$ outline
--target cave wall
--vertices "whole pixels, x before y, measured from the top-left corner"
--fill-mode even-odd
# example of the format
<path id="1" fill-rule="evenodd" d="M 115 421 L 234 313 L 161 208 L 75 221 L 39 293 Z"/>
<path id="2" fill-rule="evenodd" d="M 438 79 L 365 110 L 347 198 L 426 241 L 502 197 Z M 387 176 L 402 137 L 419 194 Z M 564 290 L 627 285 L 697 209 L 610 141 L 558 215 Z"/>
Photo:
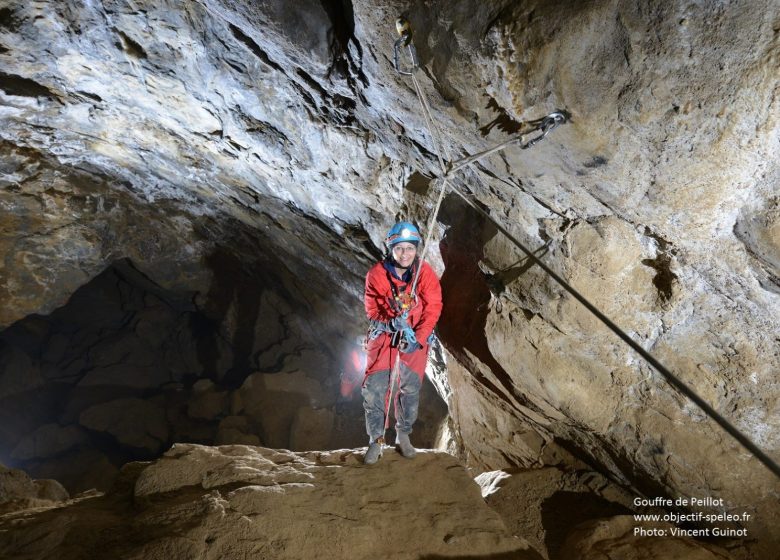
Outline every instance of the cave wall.
<path id="1" fill-rule="evenodd" d="M 167 288 L 208 293 L 210 273 L 204 263 L 217 246 L 234 246 L 242 261 L 256 258 L 241 230 L 269 250 L 289 292 L 304 294 L 315 317 L 349 339 L 357 335 L 363 273 L 379 254 L 384 231 L 399 216 L 426 223 L 438 185 L 419 180 L 436 174 L 437 163 L 412 86 L 391 69 L 394 18 L 405 11 L 411 20 L 423 70 L 417 73 L 453 158 L 504 140 L 526 122 L 558 108 L 568 111 L 572 120 L 530 151 L 508 150 L 485 160 L 457 180 L 494 216 L 771 455 L 778 456 L 779 291 L 778 241 L 778 48 L 780 23 L 776 0 L 723 2 L 528 1 L 296 2 L 201 1 L 186 3 L 133 1 L 0 3 L 0 132 L 1 324 L 58 307 L 80 285 L 118 258 L 131 257 L 138 269 Z M 767 523 L 776 510 L 777 481 L 627 349 L 477 216 L 452 201 L 435 228 L 430 258 L 448 289 L 441 327 L 450 373 L 441 391 L 448 396 L 458 448 L 477 469 L 556 462 L 564 450 L 601 468 L 615 479 L 649 493 L 684 494 L 719 493 L 735 511 L 754 510 L 758 535 L 778 535 Z"/>

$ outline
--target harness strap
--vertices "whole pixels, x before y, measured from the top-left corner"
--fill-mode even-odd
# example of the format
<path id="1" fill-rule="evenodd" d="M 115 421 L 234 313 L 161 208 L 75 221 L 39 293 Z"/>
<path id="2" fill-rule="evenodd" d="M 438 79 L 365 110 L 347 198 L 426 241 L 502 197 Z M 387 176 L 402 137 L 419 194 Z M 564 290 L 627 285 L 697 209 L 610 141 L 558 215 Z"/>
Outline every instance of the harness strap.
<path id="1" fill-rule="evenodd" d="M 402 315 L 411 310 L 413 301 L 415 296 L 413 291 L 414 285 L 412 283 L 412 291 L 408 290 L 410 283 L 403 284 L 400 290 L 393 280 L 390 272 L 385 268 L 386 275 L 391 291 L 393 298 L 391 304 L 398 315 Z M 412 265 L 412 277 L 416 278 L 419 268 L 419 259 L 415 259 Z"/>

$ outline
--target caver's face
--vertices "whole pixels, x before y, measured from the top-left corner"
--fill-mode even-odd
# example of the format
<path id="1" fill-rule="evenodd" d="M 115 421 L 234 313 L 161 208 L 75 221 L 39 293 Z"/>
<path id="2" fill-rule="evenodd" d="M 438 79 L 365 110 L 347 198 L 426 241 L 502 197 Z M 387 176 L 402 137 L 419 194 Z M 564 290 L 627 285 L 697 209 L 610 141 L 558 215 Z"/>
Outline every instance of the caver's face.
<path id="1" fill-rule="evenodd" d="M 395 262 L 402 268 L 409 268 L 412 264 L 416 256 L 417 248 L 413 243 L 407 242 L 401 242 L 392 247 L 392 252 Z"/>

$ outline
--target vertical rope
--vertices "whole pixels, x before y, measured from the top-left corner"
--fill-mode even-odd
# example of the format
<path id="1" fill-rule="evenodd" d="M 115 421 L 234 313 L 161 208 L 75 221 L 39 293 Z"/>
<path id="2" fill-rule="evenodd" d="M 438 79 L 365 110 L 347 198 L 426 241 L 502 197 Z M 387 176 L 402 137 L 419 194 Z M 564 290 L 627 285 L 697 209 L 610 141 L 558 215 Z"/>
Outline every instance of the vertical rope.
<path id="1" fill-rule="evenodd" d="M 448 150 L 442 141 L 438 130 L 435 125 L 428 103 L 421 86 L 415 75 L 414 69 L 411 75 L 417 96 L 421 104 L 427 127 L 432 138 L 433 145 L 442 173 L 446 174 L 446 166 L 441 154 L 442 148 L 446 153 L 447 159 L 451 159 Z M 442 181 L 441 188 L 427 227 L 426 236 L 422 252 L 420 256 L 420 264 L 417 269 L 413 282 L 411 292 L 413 298 L 416 299 L 416 287 L 418 282 L 421 269 L 432 237 L 433 231 L 436 221 L 449 181 L 445 177 Z"/>

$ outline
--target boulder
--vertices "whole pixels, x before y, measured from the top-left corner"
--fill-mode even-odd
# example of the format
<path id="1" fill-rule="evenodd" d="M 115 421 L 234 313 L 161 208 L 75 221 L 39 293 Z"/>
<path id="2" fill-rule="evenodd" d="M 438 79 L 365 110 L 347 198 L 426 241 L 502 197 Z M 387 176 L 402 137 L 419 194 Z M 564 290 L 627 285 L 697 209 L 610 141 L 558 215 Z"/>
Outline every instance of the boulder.
<path id="1" fill-rule="evenodd" d="M 327 445 L 331 441 L 334 422 L 334 413 L 328 409 L 316 409 L 309 407 L 302 407 L 296 413 L 291 426 L 290 437 L 290 449 L 297 451 L 316 450 L 322 450 L 327 449 Z"/>
<path id="2" fill-rule="evenodd" d="M 239 390 L 234 393 L 232 408 L 233 413 L 248 416 L 255 419 L 262 431 L 259 438 L 266 443 L 280 448 L 289 448 L 293 421 L 299 409 L 318 403 L 332 401 L 336 396 L 326 394 L 319 382 L 299 371 L 288 373 L 254 373 L 247 378 Z"/>
<path id="3" fill-rule="evenodd" d="M 57 480 L 33 480 L 24 471 L 17 469 L 10 469 L 0 464 L 0 514 L 9 512 L 41 507 L 48 507 L 69 499 L 69 494 Z"/>
<path id="4" fill-rule="evenodd" d="M 53 479 L 59 482 L 72 495 L 95 489 L 101 491 L 105 491 L 113 485 L 119 470 L 111 461 L 107 455 L 93 448 L 88 449 L 74 449 L 52 458 L 40 461 L 31 461 L 26 463 L 25 470 L 38 479 Z"/>
<path id="5" fill-rule="evenodd" d="M 41 479 L 33 481 L 37 489 L 37 498 L 44 500 L 55 501 L 64 501 L 69 499 L 69 494 L 62 485 L 58 481 L 51 479 Z"/>
<path id="6" fill-rule="evenodd" d="M 135 398 L 126 398 L 112 401 L 90 407 L 80 414 L 79 421 L 82 426 L 94 431 L 107 433 L 114 437 L 120 444 L 148 451 L 150 453 L 157 453 L 168 438 L 168 427 L 164 410 L 149 401 Z"/>
<path id="7" fill-rule="evenodd" d="M 54 456 L 75 447 L 88 442 L 88 437 L 80 427 L 73 425 L 61 426 L 57 424 L 46 424 L 23 438 L 12 451 L 11 457 L 18 460 L 25 460 L 45 458 Z"/>
<path id="8" fill-rule="evenodd" d="M 220 391 L 216 390 L 214 384 L 209 380 L 201 380 L 195 383 L 192 389 L 192 393 L 187 405 L 187 413 L 191 418 L 209 420 L 214 420 L 225 413 L 228 401 L 228 393 L 225 391 Z"/>
<path id="9" fill-rule="evenodd" d="M 17 469 L 13 469 L 0 465 L 0 503 L 7 502 L 13 500 L 35 497 L 38 495 L 38 489 L 31 478 L 23 471 Z"/>
<path id="10" fill-rule="evenodd" d="M 242 416 L 229 416 L 222 419 L 219 424 L 215 440 L 215 444 L 220 445 L 233 444 L 256 445 L 261 445 L 260 438 L 255 434 L 249 418 Z"/>

